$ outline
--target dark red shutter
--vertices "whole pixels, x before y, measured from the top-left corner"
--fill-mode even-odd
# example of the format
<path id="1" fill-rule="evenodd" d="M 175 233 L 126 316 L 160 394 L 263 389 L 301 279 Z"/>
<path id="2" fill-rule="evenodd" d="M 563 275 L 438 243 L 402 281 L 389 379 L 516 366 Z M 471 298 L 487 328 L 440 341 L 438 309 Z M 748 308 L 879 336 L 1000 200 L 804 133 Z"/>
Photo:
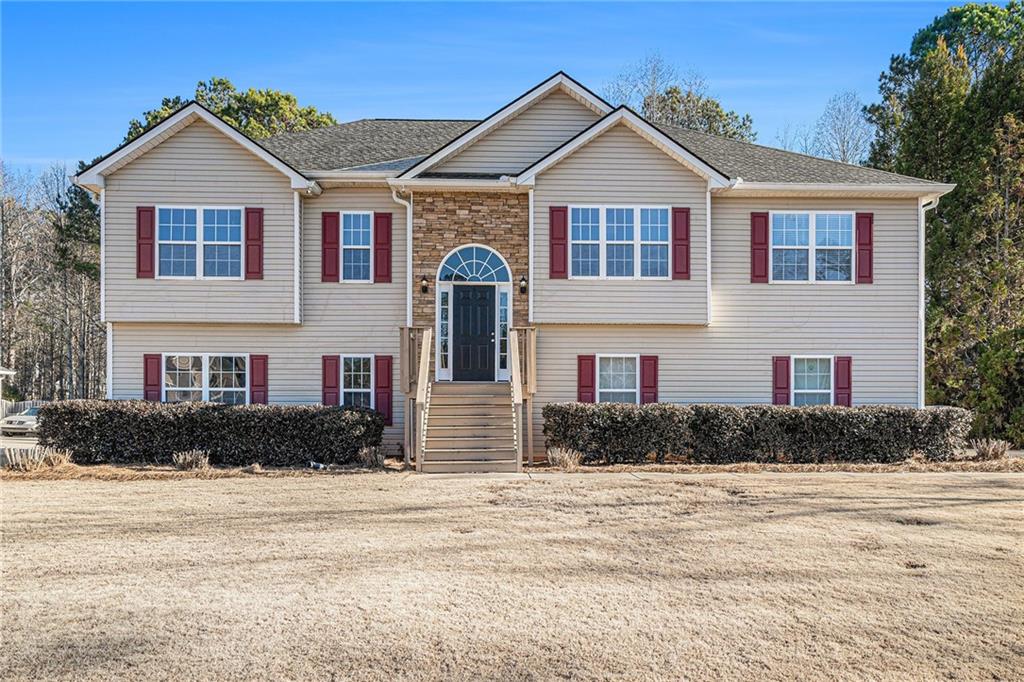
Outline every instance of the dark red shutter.
<path id="1" fill-rule="evenodd" d="M 137 265 L 137 278 L 155 278 L 155 240 L 156 236 L 155 213 L 155 207 L 137 207 L 136 212 L 137 251 L 136 255 Z"/>
<path id="2" fill-rule="evenodd" d="M 568 208 L 564 206 L 551 206 L 549 210 L 549 279 L 566 279 L 568 275 Z"/>
<path id="3" fill-rule="evenodd" d="M 245 280 L 255 279 L 263 279 L 263 258 L 264 252 L 263 240 L 264 226 L 264 212 L 262 208 L 245 208 Z"/>
<path id="4" fill-rule="evenodd" d="M 834 373 L 834 386 L 835 404 L 843 406 L 851 406 L 852 402 L 852 358 L 849 356 L 838 356 L 835 358 Z"/>
<path id="5" fill-rule="evenodd" d="M 386 425 L 392 425 L 393 421 L 392 414 L 392 356 L 388 355 L 375 355 L 374 380 L 375 409 L 383 415 Z"/>
<path id="6" fill-rule="evenodd" d="M 143 396 L 144 400 L 160 402 L 162 398 L 161 392 L 162 386 L 162 356 L 159 354 L 144 354 L 144 392 Z"/>
<path id="7" fill-rule="evenodd" d="M 264 354 L 260 355 L 250 355 L 250 403 L 257 404 L 266 404 L 268 401 L 268 356 Z"/>
<path id="8" fill-rule="evenodd" d="M 373 242 L 373 255 L 374 283 L 390 283 L 392 279 L 392 213 L 374 213 Z"/>
<path id="9" fill-rule="evenodd" d="M 658 356 L 648 355 L 642 355 L 640 358 L 640 403 L 642 404 L 658 402 Z"/>
<path id="10" fill-rule="evenodd" d="M 339 282 L 340 257 L 340 237 L 339 233 L 340 217 L 339 212 L 323 212 L 322 217 L 322 252 L 321 256 L 322 282 Z"/>
<path id="11" fill-rule="evenodd" d="M 751 283 L 769 283 L 769 214 L 765 212 L 752 212 L 750 216 L 751 242 Z"/>
<path id="12" fill-rule="evenodd" d="M 856 283 L 873 283 L 873 213 L 856 213 Z"/>
<path id="13" fill-rule="evenodd" d="M 327 405 L 339 405 L 340 395 L 340 358 L 336 355 L 324 355 L 322 358 L 322 404 Z"/>
<path id="14" fill-rule="evenodd" d="M 596 356 L 592 355 L 577 355 L 578 377 L 578 393 L 577 398 L 578 402 L 588 403 L 592 403 L 596 401 Z"/>
<path id="15" fill-rule="evenodd" d="M 772 384 L 773 404 L 778 405 L 787 405 L 791 404 L 790 379 L 790 360 L 789 356 L 775 356 L 773 359 L 773 380 Z"/>
<path id="16" fill-rule="evenodd" d="M 686 207 L 672 207 L 672 280 L 690 280 L 690 273 L 691 242 L 690 237 L 690 209 Z"/>

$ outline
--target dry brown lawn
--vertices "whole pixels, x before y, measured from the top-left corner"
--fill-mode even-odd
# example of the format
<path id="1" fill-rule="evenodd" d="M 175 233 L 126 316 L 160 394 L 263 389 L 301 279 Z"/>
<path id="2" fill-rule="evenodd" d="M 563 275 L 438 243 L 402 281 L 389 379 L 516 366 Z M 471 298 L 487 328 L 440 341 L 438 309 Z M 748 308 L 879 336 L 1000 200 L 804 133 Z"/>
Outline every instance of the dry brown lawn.
<path id="1" fill-rule="evenodd" d="M 2 545 L 0 584 L 0 678 L 7 680 L 72 679 L 604 679 L 1021 679 L 1024 669 L 1024 476 L 1014 473 L 622 475 L 548 476 L 525 480 L 380 474 L 125 481 L 0 481 Z"/>

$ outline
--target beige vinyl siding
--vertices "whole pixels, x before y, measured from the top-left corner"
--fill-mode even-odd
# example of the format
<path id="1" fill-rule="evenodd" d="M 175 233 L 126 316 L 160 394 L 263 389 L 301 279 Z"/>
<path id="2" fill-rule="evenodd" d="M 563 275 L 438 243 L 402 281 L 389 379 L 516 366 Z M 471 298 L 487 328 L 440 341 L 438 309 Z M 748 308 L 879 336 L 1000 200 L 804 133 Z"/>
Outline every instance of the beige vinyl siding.
<path id="1" fill-rule="evenodd" d="M 180 321 L 285 323 L 294 321 L 293 288 L 294 237 L 293 195 L 288 178 L 201 120 L 196 121 L 106 178 L 105 201 L 106 232 L 105 237 L 106 318 L 110 321 Z M 161 205 L 262 207 L 264 211 L 264 256 L 262 280 L 196 280 L 142 279 L 136 278 L 136 207 Z"/>
<path id="2" fill-rule="evenodd" d="M 394 202 L 388 189 L 325 189 L 321 195 L 304 199 L 302 206 L 302 325 L 211 324 L 113 324 L 113 397 L 118 399 L 141 398 L 143 389 L 142 356 L 146 353 L 192 352 L 199 353 L 239 352 L 268 355 L 269 402 L 293 404 L 320 403 L 322 393 L 321 358 L 324 354 L 393 355 L 393 394 L 394 426 L 388 428 L 387 439 L 391 444 L 401 442 L 403 401 L 398 386 L 399 359 L 398 328 L 405 322 L 406 224 L 405 207 Z M 321 215 L 323 211 L 392 212 L 392 283 L 321 283 Z"/>
<path id="3" fill-rule="evenodd" d="M 889 200 L 875 199 L 712 199 L 713 319 L 709 327 L 592 325 L 540 325 L 538 332 L 538 391 L 535 404 L 536 442 L 541 443 L 540 410 L 544 403 L 576 400 L 576 356 L 580 354 L 650 354 L 659 356 L 659 398 L 662 402 L 771 403 L 772 359 L 774 355 L 852 355 L 853 405 L 892 404 L 916 407 L 918 392 L 918 215 L 916 199 Z M 753 211 L 818 209 L 874 212 L 874 284 L 750 284 L 749 214 Z"/>
<path id="4" fill-rule="evenodd" d="M 617 125 L 538 176 L 534 192 L 534 322 L 545 323 L 703 324 L 707 321 L 706 256 L 706 181 L 687 169 L 624 125 Z M 689 207 L 691 216 L 691 280 L 619 280 L 549 279 L 549 208 L 553 206 L 589 205 L 645 205 Z"/>
<path id="5" fill-rule="evenodd" d="M 558 89 L 515 117 L 488 133 L 454 156 L 429 171 L 434 172 L 463 173 L 517 173 L 596 121 L 599 117 L 595 112 Z"/>
<path id="6" fill-rule="evenodd" d="M 119 323 L 113 324 L 113 399 L 141 399 L 143 395 L 143 356 L 147 353 L 225 353 L 268 354 L 268 396 L 270 404 L 314 404 L 322 402 L 322 355 L 392 355 L 393 426 L 386 427 L 385 440 L 392 448 L 402 440 L 403 399 L 399 388 L 398 330 L 383 319 L 361 325 L 358 332 L 349 330 L 344 323 L 345 315 L 328 321 L 306 323 L 301 326 L 288 325 L 160 324 Z"/>

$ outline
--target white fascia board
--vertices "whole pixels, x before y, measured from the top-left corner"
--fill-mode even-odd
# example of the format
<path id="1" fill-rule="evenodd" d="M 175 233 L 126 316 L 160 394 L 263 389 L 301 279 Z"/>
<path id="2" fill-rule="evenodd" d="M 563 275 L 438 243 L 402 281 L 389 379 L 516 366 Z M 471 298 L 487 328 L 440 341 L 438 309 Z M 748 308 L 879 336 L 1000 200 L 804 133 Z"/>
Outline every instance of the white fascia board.
<path id="1" fill-rule="evenodd" d="M 131 157 L 154 138 L 189 118 L 196 118 L 204 121 L 289 178 L 291 189 L 302 190 L 318 195 L 320 191 L 316 183 L 294 169 L 252 140 L 194 101 L 168 117 L 127 144 L 119 148 L 83 172 L 71 178 L 79 186 L 103 188 L 104 184 L 104 172 L 124 159 Z"/>
<path id="2" fill-rule="evenodd" d="M 707 180 L 712 188 L 724 188 L 729 186 L 731 180 L 709 165 L 676 141 L 663 133 L 641 117 L 625 107 L 620 107 L 519 174 L 516 184 L 525 185 L 533 185 L 536 176 L 557 163 L 617 124 L 622 123 L 657 146 L 687 168 Z"/>
<path id="3" fill-rule="evenodd" d="M 612 109 L 609 104 L 595 97 L 566 74 L 560 72 L 536 86 L 478 124 L 474 126 L 411 168 L 403 172 L 398 177 L 413 178 L 451 156 L 529 107 L 556 89 L 563 88 L 573 97 L 601 115 L 607 115 Z"/>
<path id="4" fill-rule="evenodd" d="M 512 179 L 507 177 L 498 179 L 454 178 L 391 178 L 386 181 L 388 186 L 401 190 L 415 189 L 459 190 L 468 191 L 490 191 L 521 192 L 526 190 L 517 186 Z"/>
<path id="5" fill-rule="evenodd" d="M 716 194 L 726 196 L 730 195 L 779 194 L 819 193 L 826 194 L 871 194 L 916 197 L 940 197 L 955 189 L 956 184 L 922 183 L 861 184 L 833 183 L 779 183 L 749 182 L 741 180 L 730 186 L 713 190 Z"/>

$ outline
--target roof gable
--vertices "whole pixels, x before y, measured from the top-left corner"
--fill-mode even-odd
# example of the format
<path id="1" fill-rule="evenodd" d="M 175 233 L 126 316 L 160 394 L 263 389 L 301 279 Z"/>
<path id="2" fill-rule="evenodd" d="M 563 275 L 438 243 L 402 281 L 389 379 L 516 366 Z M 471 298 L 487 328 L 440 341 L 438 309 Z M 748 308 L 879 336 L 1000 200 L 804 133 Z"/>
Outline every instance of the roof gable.
<path id="1" fill-rule="evenodd" d="M 529 185 L 533 183 L 536 176 L 569 156 L 615 126 L 623 125 L 631 129 L 639 136 L 693 172 L 707 180 L 711 187 L 722 188 L 730 186 L 730 178 L 672 138 L 626 107 L 619 107 L 518 174 L 517 183 Z"/>
<path id="2" fill-rule="evenodd" d="M 544 99 L 553 92 L 560 90 L 599 115 L 605 115 L 612 110 L 612 106 L 563 72 L 559 72 L 517 98 L 507 105 L 446 144 L 403 173 L 398 177 L 409 178 L 416 177 L 450 158 L 476 141 Z"/>
<path id="3" fill-rule="evenodd" d="M 508 119 L 448 158 L 421 174 L 421 176 L 432 175 L 436 173 L 465 174 L 513 175 L 543 156 L 597 121 L 602 116 L 560 89 L 556 89 L 516 115 Z"/>
<path id="4" fill-rule="evenodd" d="M 203 121 L 287 177 L 293 189 L 300 189 L 318 192 L 319 187 L 294 168 L 227 123 L 197 102 L 191 102 L 167 117 L 134 139 L 122 145 L 76 175 L 72 180 L 78 185 L 97 191 L 105 186 L 105 177 L 138 158 L 198 120 Z"/>

